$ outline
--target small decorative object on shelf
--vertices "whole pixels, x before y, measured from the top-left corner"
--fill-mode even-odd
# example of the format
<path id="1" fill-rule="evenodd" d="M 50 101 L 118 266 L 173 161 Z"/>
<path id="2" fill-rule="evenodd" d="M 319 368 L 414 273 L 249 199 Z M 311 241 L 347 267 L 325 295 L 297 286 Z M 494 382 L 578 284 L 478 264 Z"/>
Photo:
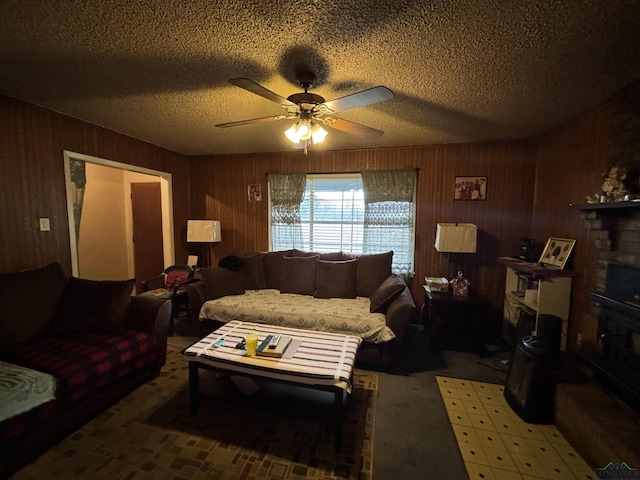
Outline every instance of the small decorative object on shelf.
<path id="1" fill-rule="evenodd" d="M 570 255 L 577 240 L 571 239 L 549 237 L 548 241 L 542 254 L 540 257 L 539 262 L 542 266 L 552 269 L 563 269 L 567 263 Z"/>
<path id="2" fill-rule="evenodd" d="M 469 293 L 469 282 L 463 275 L 463 271 L 458 271 L 457 277 L 453 279 L 451 283 L 452 287 L 453 295 L 456 296 L 467 296 Z"/>
<path id="3" fill-rule="evenodd" d="M 425 277 L 425 284 L 424 286 L 427 291 L 432 292 L 448 293 L 449 289 L 449 281 L 444 277 L 439 278 L 433 277 Z"/>
<path id="4" fill-rule="evenodd" d="M 603 177 L 602 192 L 597 192 L 593 195 L 586 196 L 585 199 L 588 204 L 599 203 L 628 201 L 637 199 L 640 195 L 640 166 L 636 163 L 628 163 L 620 163 L 612 167 Z"/>

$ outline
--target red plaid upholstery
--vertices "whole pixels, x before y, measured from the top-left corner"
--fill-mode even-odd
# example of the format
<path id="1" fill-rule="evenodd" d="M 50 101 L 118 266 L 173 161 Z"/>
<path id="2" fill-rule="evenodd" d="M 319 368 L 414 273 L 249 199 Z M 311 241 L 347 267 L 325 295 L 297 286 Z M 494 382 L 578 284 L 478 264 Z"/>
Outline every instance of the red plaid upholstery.
<path id="1" fill-rule="evenodd" d="M 80 332 L 67 337 L 48 337 L 20 348 L 14 356 L 22 366 L 53 375 L 56 379 L 56 400 L 42 405 L 31 411 L 0 423 L 0 440 L 6 440 L 19 434 L 27 428 L 29 424 L 53 415 L 63 403 L 77 401 L 89 393 L 106 385 L 115 379 L 156 363 L 159 355 L 159 345 L 153 334 L 137 331 L 121 329 L 99 332 Z"/>

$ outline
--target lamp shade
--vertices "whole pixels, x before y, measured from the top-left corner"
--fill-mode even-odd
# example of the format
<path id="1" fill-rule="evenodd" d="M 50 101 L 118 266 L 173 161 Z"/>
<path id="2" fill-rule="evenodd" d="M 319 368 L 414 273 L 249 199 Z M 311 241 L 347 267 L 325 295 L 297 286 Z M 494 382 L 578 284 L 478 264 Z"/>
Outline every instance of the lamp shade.
<path id="1" fill-rule="evenodd" d="M 187 225 L 187 242 L 199 242 L 204 243 L 221 242 L 221 235 L 220 222 L 213 220 L 188 220 Z"/>
<path id="2" fill-rule="evenodd" d="M 477 228 L 475 224 L 467 223 L 438 223 L 436 233 L 435 248 L 438 252 L 461 253 L 476 253 L 477 249 Z"/>

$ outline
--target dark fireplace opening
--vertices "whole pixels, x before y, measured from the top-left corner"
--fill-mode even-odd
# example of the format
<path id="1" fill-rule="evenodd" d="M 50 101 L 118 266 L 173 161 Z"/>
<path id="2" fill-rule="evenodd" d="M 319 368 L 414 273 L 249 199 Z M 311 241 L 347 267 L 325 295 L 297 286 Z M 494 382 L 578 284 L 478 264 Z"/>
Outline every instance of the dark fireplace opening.
<path id="1" fill-rule="evenodd" d="M 599 341 L 597 351 L 591 354 L 585 354 L 584 357 L 594 370 L 597 379 L 606 387 L 621 398 L 626 403 L 640 413 L 640 268 L 610 263 L 607 269 L 605 292 L 589 292 L 589 298 L 601 305 L 598 323 L 598 337 Z"/>

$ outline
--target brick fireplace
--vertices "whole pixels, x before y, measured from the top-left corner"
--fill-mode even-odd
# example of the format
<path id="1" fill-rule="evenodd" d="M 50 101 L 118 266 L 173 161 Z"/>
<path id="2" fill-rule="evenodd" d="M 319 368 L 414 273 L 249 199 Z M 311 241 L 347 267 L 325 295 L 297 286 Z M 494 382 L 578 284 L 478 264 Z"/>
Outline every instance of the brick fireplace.
<path id="1" fill-rule="evenodd" d="M 580 354 L 594 371 L 595 376 L 599 381 L 633 408 L 640 413 L 640 203 L 630 202 L 616 202 L 581 206 L 582 215 L 592 232 L 597 254 L 593 276 L 593 289 L 589 296 L 591 303 L 590 308 L 594 317 L 598 319 L 598 342 L 590 348 L 581 349 Z"/>

